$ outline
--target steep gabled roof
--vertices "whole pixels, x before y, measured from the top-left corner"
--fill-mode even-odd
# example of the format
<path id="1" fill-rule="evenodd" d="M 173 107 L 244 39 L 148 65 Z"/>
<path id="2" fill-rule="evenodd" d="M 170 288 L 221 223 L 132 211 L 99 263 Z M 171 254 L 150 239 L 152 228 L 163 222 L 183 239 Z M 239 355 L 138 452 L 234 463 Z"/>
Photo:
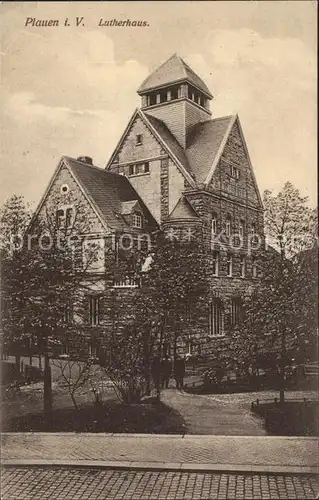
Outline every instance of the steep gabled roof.
<path id="1" fill-rule="evenodd" d="M 144 112 L 144 115 L 154 128 L 163 141 L 168 147 L 173 154 L 178 160 L 183 167 L 192 175 L 192 172 L 187 158 L 184 150 L 180 144 L 164 123 L 160 120 Z"/>
<path id="2" fill-rule="evenodd" d="M 208 88 L 201 78 L 175 53 L 144 80 L 138 90 L 138 94 L 142 94 L 153 89 L 154 89 L 182 81 L 187 81 L 203 92 L 209 97 L 213 97 Z"/>
<path id="3" fill-rule="evenodd" d="M 107 224 L 111 229 L 122 230 L 128 229 L 128 224 L 122 216 L 122 202 L 138 202 L 143 212 L 145 217 L 151 226 L 157 227 L 157 223 L 127 178 L 121 175 L 106 171 L 95 166 L 84 163 L 68 157 L 64 157 L 65 162 L 82 188 L 82 189 L 97 209 Z"/>
<path id="4" fill-rule="evenodd" d="M 201 184 L 204 183 L 215 161 L 218 161 L 219 158 L 224 146 L 235 118 L 234 116 L 228 116 L 224 117 L 218 118 L 196 124 L 190 129 L 187 135 L 186 148 L 186 156 L 192 172 L 194 174 L 197 184 Z"/>
<path id="5" fill-rule="evenodd" d="M 187 219 L 187 220 L 191 219 L 198 220 L 199 218 L 192 206 L 190 204 L 185 196 L 182 196 L 178 201 L 168 218 L 169 221 L 176 220 Z"/>

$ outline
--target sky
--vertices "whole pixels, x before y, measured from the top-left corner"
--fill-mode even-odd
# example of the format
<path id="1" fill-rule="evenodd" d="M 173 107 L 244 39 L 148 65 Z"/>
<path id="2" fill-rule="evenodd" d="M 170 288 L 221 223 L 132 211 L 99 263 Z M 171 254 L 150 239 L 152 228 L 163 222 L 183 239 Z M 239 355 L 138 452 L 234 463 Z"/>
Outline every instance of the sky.
<path id="1" fill-rule="evenodd" d="M 197 2 L 71 2 L 5 3 L 0 5 L 1 37 L 1 164 L 0 204 L 13 194 L 22 194 L 29 202 L 38 203 L 62 155 L 77 157 L 83 155 L 91 156 L 97 166 L 104 167 L 140 100 L 136 90 L 147 75 L 176 51 L 202 77 L 214 95 L 211 107 L 214 118 L 238 112 L 261 193 L 266 189 L 278 191 L 288 179 L 308 198 L 311 205 L 316 204 L 317 132 L 316 2 L 306 0 L 286 2 L 275 1 Z M 146 20 L 148 27 L 114 27 L 98 26 L 101 20 Z M 59 20 L 59 27 L 24 26 L 28 17 L 40 20 Z M 83 17 L 84 25 L 75 26 L 75 17 Z M 67 16 L 70 26 L 63 26 Z"/>

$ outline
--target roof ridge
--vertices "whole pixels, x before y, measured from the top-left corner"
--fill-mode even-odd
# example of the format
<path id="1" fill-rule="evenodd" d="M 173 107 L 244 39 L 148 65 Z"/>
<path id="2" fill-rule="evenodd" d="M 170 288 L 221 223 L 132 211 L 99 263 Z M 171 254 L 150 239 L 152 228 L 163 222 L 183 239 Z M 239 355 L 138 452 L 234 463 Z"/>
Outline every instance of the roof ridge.
<path id="1" fill-rule="evenodd" d="M 85 167 L 97 170 L 100 172 L 111 175 L 116 176 L 125 177 L 127 176 L 124 176 L 115 172 L 110 171 L 92 164 L 89 164 L 85 162 L 80 161 L 75 158 L 74 158 L 65 155 L 62 157 L 66 159 L 66 160 L 70 159 L 69 160 L 79 163 L 81 165 L 85 166 Z"/>

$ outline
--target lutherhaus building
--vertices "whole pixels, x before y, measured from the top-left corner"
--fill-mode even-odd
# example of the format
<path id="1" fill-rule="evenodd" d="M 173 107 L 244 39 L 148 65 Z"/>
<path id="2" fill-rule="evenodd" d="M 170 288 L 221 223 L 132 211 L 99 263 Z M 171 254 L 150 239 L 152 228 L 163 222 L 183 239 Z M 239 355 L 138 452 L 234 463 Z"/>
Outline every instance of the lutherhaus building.
<path id="1" fill-rule="evenodd" d="M 102 327 L 107 331 L 112 306 L 109 297 L 121 304 L 125 322 L 125 313 L 130 314 L 130 295 L 136 293 L 136 283 L 129 278 L 110 283 L 103 278 L 105 258 L 106 241 L 116 235 L 127 233 L 138 235 L 162 229 L 180 235 L 195 228 L 206 246 L 222 233 L 223 245 L 215 244 L 210 253 L 210 282 L 211 296 L 207 304 L 207 316 L 199 321 L 198 327 L 180 347 L 185 351 L 196 355 L 208 353 L 226 340 L 229 332 L 239 319 L 241 303 L 244 296 L 251 293 L 258 278 L 255 251 L 246 252 L 253 238 L 263 236 L 263 207 L 238 115 L 213 118 L 211 108 L 212 94 L 200 77 L 175 53 L 145 80 L 137 91 L 141 99 L 141 107 L 135 110 L 104 170 L 94 166 L 90 157 L 69 158 L 62 157 L 37 211 L 36 216 L 55 210 L 58 225 L 72 225 L 74 221 L 74 205 L 79 202 L 84 207 L 92 240 L 102 242 L 97 271 L 102 278 L 96 280 L 87 298 L 88 318 L 87 338 L 91 353 L 95 353 Z"/>

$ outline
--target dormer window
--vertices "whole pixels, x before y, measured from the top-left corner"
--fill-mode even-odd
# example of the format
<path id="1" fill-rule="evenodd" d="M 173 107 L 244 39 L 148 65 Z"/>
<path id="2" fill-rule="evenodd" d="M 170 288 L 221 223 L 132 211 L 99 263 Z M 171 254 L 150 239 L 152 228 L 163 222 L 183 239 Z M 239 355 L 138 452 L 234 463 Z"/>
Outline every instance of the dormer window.
<path id="1" fill-rule="evenodd" d="M 143 137 L 142 134 L 137 134 L 136 137 L 136 146 L 141 145 L 142 145 L 143 141 Z"/>
<path id="2" fill-rule="evenodd" d="M 138 228 L 142 228 L 142 218 L 141 214 L 137 213 L 134 213 L 132 216 L 132 223 L 133 227 Z"/>

